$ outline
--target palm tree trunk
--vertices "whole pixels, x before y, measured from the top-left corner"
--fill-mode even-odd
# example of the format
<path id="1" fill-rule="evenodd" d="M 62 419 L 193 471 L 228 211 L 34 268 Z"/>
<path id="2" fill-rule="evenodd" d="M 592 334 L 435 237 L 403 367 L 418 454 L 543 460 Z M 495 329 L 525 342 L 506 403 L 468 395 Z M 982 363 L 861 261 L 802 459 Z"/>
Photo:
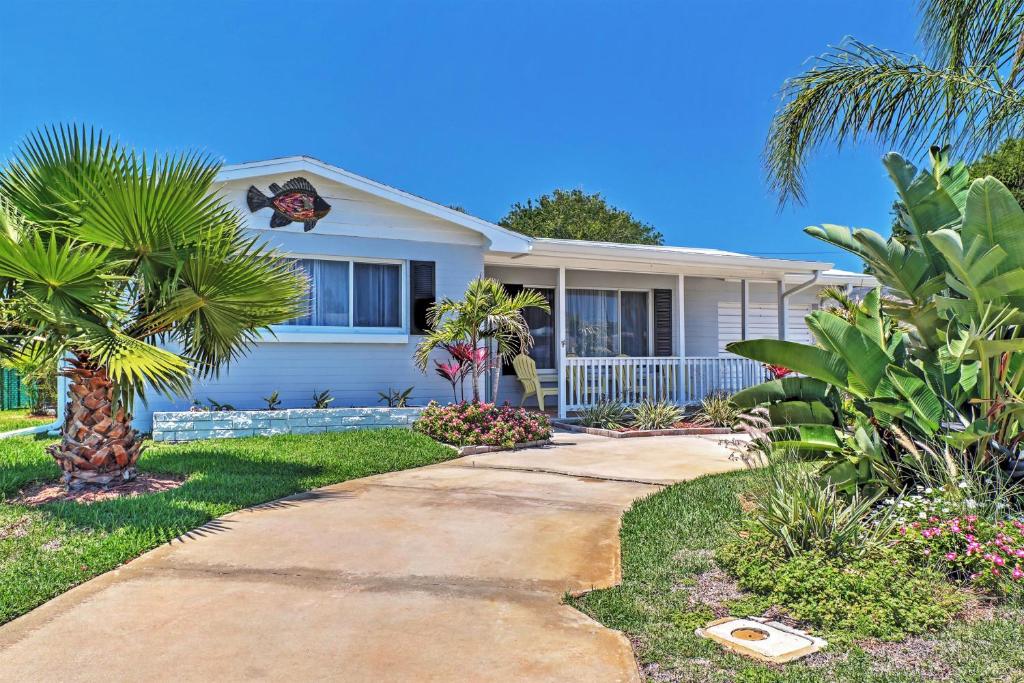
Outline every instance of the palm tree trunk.
<path id="1" fill-rule="evenodd" d="M 63 471 L 64 482 L 74 489 L 89 483 L 105 485 L 118 480 L 130 480 L 136 476 L 135 465 L 141 453 L 142 437 L 131 426 L 131 416 L 122 407 L 114 408 L 113 381 L 108 377 L 107 369 L 92 362 L 87 353 L 77 353 L 61 373 L 70 379 L 69 398 L 60 443 L 50 446 L 47 450 Z"/>

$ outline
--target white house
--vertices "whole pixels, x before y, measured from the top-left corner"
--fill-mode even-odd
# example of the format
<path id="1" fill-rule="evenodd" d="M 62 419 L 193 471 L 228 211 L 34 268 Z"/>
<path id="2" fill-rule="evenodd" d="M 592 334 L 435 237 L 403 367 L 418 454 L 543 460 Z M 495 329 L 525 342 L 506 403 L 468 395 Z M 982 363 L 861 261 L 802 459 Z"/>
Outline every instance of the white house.
<path id="1" fill-rule="evenodd" d="M 210 398 L 242 409 L 264 407 L 263 397 L 277 391 L 285 407 L 309 407 L 315 391 L 330 390 L 335 406 L 378 406 L 380 390 L 414 388 L 410 399 L 415 405 L 451 397 L 450 385 L 430 370 L 423 375 L 411 360 L 424 325 L 423 312 L 436 297 L 459 297 L 473 278 L 486 274 L 514 288 L 527 287 L 542 291 L 553 305 L 551 315 L 532 310 L 527 316 L 536 342 L 532 352 L 541 376 L 560 388 L 557 407 L 562 415 L 604 395 L 615 395 L 627 372 L 634 391 L 683 403 L 697 401 L 714 389 L 736 390 L 763 379 L 758 364 L 726 354 L 725 343 L 743 338 L 766 337 L 805 340 L 809 336 L 802 317 L 817 305 L 817 292 L 826 284 L 858 286 L 873 284 L 868 276 L 833 270 L 829 263 L 765 258 L 710 249 L 628 245 L 548 239 L 534 239 L 308 157 L 289 157 L 223 167 L 220 189 L 246 217 L 249 229 L 301 263 L 312 279 L 310 314 L 265 336 L 259 346 L 215 380 L 197 382 L 191 397 L 151 397 L 148 406 L 137 405 L 136 423 L 148 430 L 152 412 L 187 409 L 194 399 L 205 402 Z M 297 222 L 271 229 L 272 208 L 250 211 L 246 196 L 251 185 L 264 194 L 294 178 L 305 178 L 332 208 L 313 226 Z M 512 374 L 500 381 L 500 400 L 520 403 L 520 386 Z"/>

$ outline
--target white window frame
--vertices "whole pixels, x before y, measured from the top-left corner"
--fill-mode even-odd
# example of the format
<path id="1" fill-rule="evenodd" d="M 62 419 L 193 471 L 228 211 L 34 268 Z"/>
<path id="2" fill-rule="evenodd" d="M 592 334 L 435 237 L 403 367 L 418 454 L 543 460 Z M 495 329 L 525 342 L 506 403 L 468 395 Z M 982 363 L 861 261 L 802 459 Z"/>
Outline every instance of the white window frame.
<path id="1" fill-rule="evenodd" d="M 619 287 L 571 286 L 567 284 L 565 288 L 566 292 L 566 305 L 568 309 L 569 290 L 616 291 L 617 320 L 616 332 L 620 346 L 621 354 L 621 331 L 622 325 L 621 300 L 623 292 L 639 292 L 647 294 L 648 322 L 648 341 L 647 356 L 640 357 L 653 357 L 653 321 L 653 289 Z M 566 339 L 568 339 L 568 330 L 565 331 Z"/>
<path id="2" fill-rule="evenodd" d="M 272 334 L 263 336 L 262 342 L 358 343 L 377 343 L 404 344 L 409 342 L 409 299 L 408 264 L 407 260 L 357 256 L 317 254 L 291 252 L 283 254 L 283 258 L 349 262 L 348 310 L 349 326 L 297 325 L 275 325 L 271 327 Z M 354 280 L 356 263 L 400 265 L 400 327 L 357 327 L 354 322 L 355 316 L 354 300 L 355 296 Z"/>

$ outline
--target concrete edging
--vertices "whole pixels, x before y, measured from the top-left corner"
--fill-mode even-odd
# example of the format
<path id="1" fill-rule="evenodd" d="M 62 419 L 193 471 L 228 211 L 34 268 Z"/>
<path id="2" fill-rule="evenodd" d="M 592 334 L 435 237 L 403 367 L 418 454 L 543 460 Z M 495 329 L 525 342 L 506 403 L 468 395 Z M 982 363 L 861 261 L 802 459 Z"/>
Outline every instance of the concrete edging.
<path id="1" fill-rule="evenodd" d="M 392 427 L 409 428 L 424 408 L 351 407 L 346 408 L 262 410 L 243 411 L 157 412 L 153 414 L 153 440 L 163 442 L 177 442 L 219 438 L 237 438 L 255 436 L 270 436 L 282 434 L 306 434 Z"/>
<path id="2" fill-rule="evenodd" d="M 725 435 L 734 433 L 732 429 L 711 427 L 705 428 L 676 428 L 657 430 L 634 430 L 623 432 L 612 430 L 582 426 L 566 422 L 552 421 L 552 426 L 578 433 L 585 433 L 610 438 L 633 438 L 663 436 L 708 435 Z"/>

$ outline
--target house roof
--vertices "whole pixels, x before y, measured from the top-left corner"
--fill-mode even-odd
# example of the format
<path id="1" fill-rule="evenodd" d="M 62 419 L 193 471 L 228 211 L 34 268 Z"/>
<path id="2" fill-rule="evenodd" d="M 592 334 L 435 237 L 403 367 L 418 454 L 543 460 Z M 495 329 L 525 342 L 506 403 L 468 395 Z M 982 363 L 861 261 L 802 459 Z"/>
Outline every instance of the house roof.
<path id="1" fill-rule="evenodd" d="M 639 258 L 665 264 L 696 265 L 714 265 L 749 267 L 767 270 L 779 270 L 789 272 L 812 272 L 816 270 L 824 271 L 830 269 L 833 264 L 824 262 L 764 258 L 741 253 L 715 249 L 658 245 L 625 244 L 604 242 L 545 238 L 536 238 L 531 253 L 537 255 L 556 255 L 577 254 L 585 257 L 619 259 L 634 259 Z"/>
<path id="2" fill-rule="evenodd" d="M 870 286 L 877 284 L 873 278 L 864 274 L 834 269 L 826 262 L 757 257 L 749 254 L 706 248 L 626 244 L 592 241 L 529 237 L 487 221 L 365 177 L 308 156 L 290 156 L 223 166 L 217 180 L 225 182 L 274 174 L 309 173 L 428 214 L 476 232 L 489 240 L 488 262 L 524 266 L 584 268 L 615 268 L 651 272 L 691 272 L 698 274 L 745 277 L 763 276 L 775 279 L 802 278 L 819 271 L 822 283 Z"/>
<path id="3" fill-rule="evenodd" d="M 493 252 L 516 254 L 528 253 L 532 240 L 526 236 L 481 219 L 359 175 L 311 157 L 303 156 L 290 156 L 223 166 L 218 176 L 218 181 L 225 182 L 280 173 L 310 173 L 372 195 L 414 209 L 474 231 L 484 236 L 489 242 L 489 249 Z"/>

